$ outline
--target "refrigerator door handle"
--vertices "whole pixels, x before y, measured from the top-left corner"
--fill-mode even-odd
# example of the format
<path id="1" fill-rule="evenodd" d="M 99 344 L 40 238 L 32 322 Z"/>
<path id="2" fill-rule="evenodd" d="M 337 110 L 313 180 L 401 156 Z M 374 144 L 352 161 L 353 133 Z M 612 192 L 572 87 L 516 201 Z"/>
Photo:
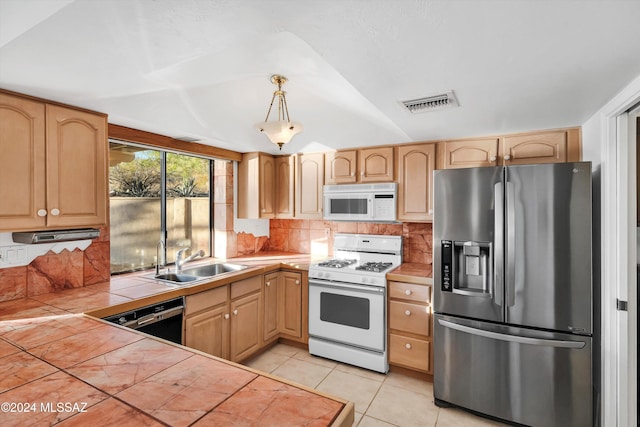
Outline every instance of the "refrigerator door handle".
<path id="1" fill-rule="evenodd" d="M 531 345 L 564 348 L 580 349 L 585 347 L 586 343 L 579 341 L 573 341 L 546 339 L 533 338 L 500 333 L 457 324 L 446 320 L 438 319 L 438 323 L 442 326 L 462 332 L 493 339 Z"/>
<path id="2" fill-rule="evenodd" d="M 515 304 L 515 198 L 514 183 L 506 182 L 506 232 L 507 236 L 506 249 L 507 253 L 506 264 L 506 285 L 505 289 L 506 297 L 506 304 L 509 308 Z"/>
<path id="3" fill-rule="evenodd" d="M 493 259 L 494 285 L 494 292 L 495 296 L 494 301 L 498 306 L 503 306 L 503 280 L 504 234 L 503 190 L 503 186 L 501 182 L 499 182 L 494 185 L 494 219 L 495 241 L 495 251 Z"/>

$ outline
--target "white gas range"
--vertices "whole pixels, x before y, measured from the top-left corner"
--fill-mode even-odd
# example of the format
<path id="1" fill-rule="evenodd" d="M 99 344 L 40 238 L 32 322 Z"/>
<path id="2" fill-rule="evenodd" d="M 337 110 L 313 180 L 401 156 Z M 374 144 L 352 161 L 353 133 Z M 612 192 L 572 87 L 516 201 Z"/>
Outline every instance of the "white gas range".
<path id="1" fill-rule="evenodd" d="M 347 363 L 384 373 L 388 371 L 386 332 L 387 317 L 386 310 L 386 273 L 402 264 L 402 238 L 398 236 L 351 234 L 336 234 L 334 238 L 334 255 L 333 259 L 314 264 L 309 267 L 309 350 L 312 354 Z"/>

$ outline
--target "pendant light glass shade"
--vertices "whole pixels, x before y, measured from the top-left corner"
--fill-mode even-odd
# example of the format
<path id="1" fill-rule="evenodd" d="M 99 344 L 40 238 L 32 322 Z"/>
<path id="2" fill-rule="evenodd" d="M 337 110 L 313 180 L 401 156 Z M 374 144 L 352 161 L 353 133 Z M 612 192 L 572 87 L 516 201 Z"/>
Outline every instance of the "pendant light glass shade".
<path id="1" fill-rule="evenodd" d="M 267 136 L 270 141 L 275 144 L 281 149 L 283 145 L 289 142 L 297 134 L 303 131 L 303 127 L 301 123 L 291 121 L 289 116 L 288 107 L 286 101 L 286 92 L 282 91 L 282 85 L 288 79 L 279 75 L 273 75 L 271 78 L 272 83 L 276 84 L 278 88 L 274 93 L 264 122 L 260 122 L 255 125 L 256 129 Z M 277 120 L 269 121 L 269 116 L 272 110 L 276 97 L 278 111 Z"/>

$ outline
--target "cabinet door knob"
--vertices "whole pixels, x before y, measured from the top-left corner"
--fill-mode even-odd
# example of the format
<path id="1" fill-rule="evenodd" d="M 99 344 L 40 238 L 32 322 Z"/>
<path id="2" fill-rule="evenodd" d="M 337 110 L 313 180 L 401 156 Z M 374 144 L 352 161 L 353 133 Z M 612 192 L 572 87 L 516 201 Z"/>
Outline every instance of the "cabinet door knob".
<path id="1" fill-rule="evenodd" d="M 411 311 L 410 310 L 406 310 L 405 313 L 406 316 L 410 316 L 411 315 Z"/>
<path id="2" fill-rule="evenodd" d="M 497 159 L 497 157 L 495 156 L 491 156 L 490 158 L 490 162 L 495 162 Z"/>
<path id="3" fill-rule="evenodd" d="M 298 280 L 297 279 L 295 283 L 298 285 L 300 284 L 300 281 Z"/>
<path id="4" fill-rule="evenodd" d="M 409 296 L 413 293 L 412 292 L 411 290 L 405 290 L 405 295 Z"/>
<path id="5" fill-rule="evenodd" d="M 267 283 L 266 281 L 266 286 L 268 286 L 268 288 L 271 284 L 269 280 Z"/>
<path id="6" fill-rule="evenodd" d="M 230 317 L 228 313 L 224 315 L 224 319 L 229 319 L 229 317 Z"/>
<path id="7" fill-rule="evenodd" d="M 238 314 L 238 310 L 236 309 L 234 310 L 233 311 L 233 315 L 237 315 Z"/>
<path id="8" fill-rule="evenodd" d="M 43 217 L 47 215 L 47 211 L 44 209 L 40 209 L 37 211 L 37 215 L 40 217 Z"/>
<path id="9" fill-rule="evenodd" d="M 410 350 L 412 347 L 410 343 L 406 343 L 405 346 L 406 349 Z"/>
<path id="10" fill-rule="evenodd" d="M 58 216 L 60 214 L 60 210 L 56 208 L 55 208 L 51 210 L 51 214 L 54 216 Z"/>
<path id="11" fill-rule="evenodd" d="M 504 156 L 504 160 L 511 160 L 511 156 L 507 154 L 507 155 Z"/>

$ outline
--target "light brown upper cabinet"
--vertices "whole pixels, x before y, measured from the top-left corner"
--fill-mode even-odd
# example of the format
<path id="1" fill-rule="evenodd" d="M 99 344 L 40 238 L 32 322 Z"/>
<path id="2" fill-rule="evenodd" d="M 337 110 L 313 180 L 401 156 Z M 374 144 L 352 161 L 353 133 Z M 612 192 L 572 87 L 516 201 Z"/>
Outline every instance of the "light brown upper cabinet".
<path id="1" fill-rule="evenodd" d="M 357 183 L 357 150 L 345 150 L 343 151 L 329 152 L 325 154 L 325 184 L 334 184 Z"/>
<path id="2" fill-rule="evenodd" d="M 446 169 L 493 166 L 497 166 L 499 161 L 498 156 L 498 150 L 499 142 L 498 138 L 487 138 L 485 139 L 462 140 L 452 141 L 445 141 L 439 144 L 439 156 L 442 160 L 443 164 L 441 168 Z"/>
<path id="3" fill-rule="evenodd" d="M 330 152 L 325 154 L 325 184 L 337 184 L 379 182 L 389 182 L 394 180 L 393 147 L 374 147 L 358 149 Z"/>
<path id="4" fill-rule="evenodd" d="M 551 130 L 478 139 L 445 141 L 438 143 L 437 169 L 447 169 L 490 166 L 527 164 L 571 162 L 581 160 L 581 143 L 580 128 L 568 128 L 564 129 Z"/>
<path id="5" fill-rule="evenodd" d="M 433 217 L 433 185 L 432 178 L 435 167 L 435 159 L 436 149 L 435 144 L 430 143 L 426 144 L 402 145 L 397 147 L 398 193 L 397 219 L 401 221 L 431 221 Z"/>
<path id="6" fill-rule="evenodd" d="M 527 134 L 523 135 L 509 136 L 503 138 L 502 152 L 502 156 L 505 165 L 513 165 L 537 163 L 559 163 L 567 161 L 568 131 L 559 131 Z"/>
<path id="7" fill-rule="evenodd" d="M 324 153 L 304 153 L 297 156 L 296 172 L 295 170 L 296 178 L 295 201 L 296 208 L 295 217 L 305 219 L 322 219 L 323 213 L 323 197 L 324 171 Z"/>
<path id="8" fill-rule="evenodd" d="M 237 202 L 238 208 L 238 217 L 255 219 L 260 218 L 274 218 L 275 214 L 274 206 L 275 198 L 275 159 L 266 153 L 243 153 L 242 160 L 238 166 L 238 198 Z"/>
<path id="9" fill-rule="evenodd" d="M 358 162 L 360 170 L 359 182 L 365 183 L 372 182 L 390 182 L 394 180 L 393 147 L 373 147 L 358 150 Z"/>
<path id="10" fill-rule="evenodd" d="M 0 93 L 0 201 L 0 231 L 35 230 L 46 228 L 73 228 L 106 224 L 107 200 L 107 119 L 105 115 L 47 103 L 39 100 Z"/>
<path id="11" fill-rule="evenodd" d="M 280 156 L 275 158 L 275 218 L 294 218 L 294 172 L 295 156 Z"/>

